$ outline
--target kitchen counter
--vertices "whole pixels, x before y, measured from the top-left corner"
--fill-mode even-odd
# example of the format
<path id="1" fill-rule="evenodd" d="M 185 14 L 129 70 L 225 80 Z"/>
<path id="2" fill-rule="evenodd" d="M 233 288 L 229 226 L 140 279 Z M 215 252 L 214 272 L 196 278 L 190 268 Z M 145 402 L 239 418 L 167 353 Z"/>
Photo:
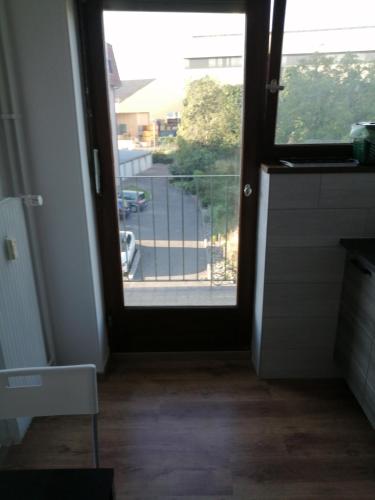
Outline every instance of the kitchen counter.
<path id="1" fill-rule="evenodd" d="M 360 238 L 358 239 L 341 239 L 340 244 L 354 256 L 364 259 L 374 273 L 375 271 L 375 238 Z"/>
<path id="2" fill-rule="evenodd" d="M 341 304 L 338 324 L 335 357 L 349 386 L 371 423 L 375 428 L 375 310 L 374 306 L 375 300 L 375 238 L 353 238 L 340 240 L 341 245 L 347 250 L 346 266 L 341 297 Z"/>
<path id="3" fill-rule="evenodd" d="M 329 173 L 375 173 L 375 165 L 363 166 L 333 166 L 325 167 L 327 166 L 305 167 L 290 167 L 277 163 L 269 164 L 262 164 L 261 167 L 262 170 L 269 174 L 294 174 Z"/>
<path id="4" fill-rule="evenodd" d="M 256 281 L 252 346 L 253 362 L 259 377 L 266 378 L 291 378 L 335 377 L 339 375 L 334 358 L 334 351 L 347 250 L 340 243 L 343 239 L 351 245 L 362 239 L 361 248 L 368 256 L 373 256 L 363 240 L 375 239 L 375 167 L 337 167 L 297 168 L 272 165 L 261 168 L 258 189 L 258 219 Z M 370 267 L 358 256 L 351 259 L 358 275 L 368 279 Z M 274 172 L 300 174 L 296 175 L 274 175 Z"/>

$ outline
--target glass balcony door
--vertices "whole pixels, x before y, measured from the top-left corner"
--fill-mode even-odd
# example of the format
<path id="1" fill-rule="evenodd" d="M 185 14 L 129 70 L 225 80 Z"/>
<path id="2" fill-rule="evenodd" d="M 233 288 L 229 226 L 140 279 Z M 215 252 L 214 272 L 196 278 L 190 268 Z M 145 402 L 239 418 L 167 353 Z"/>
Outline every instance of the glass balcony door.
<path id="1" fill-rule="evenodd" d="M 102 246 L 102 260 L 113 347 L 117 350 L 160 349 L 166 350 L 247 348 L 250 343 L 250 331 L 254 257 L 257 176 L 259 152 L 259 120 L 263 103 L 254 97 L 264 83 L 269 7 L 266 2 L 261 5 L 247 6 L 234 13 L 220 11 L 190 12 L 112 10 L 104 10 L 87 6 L 83 14 L 85 26 L 89 85 L 92 95 L 93 133 L 104 189 L 98 194 L 99 218 Z M 93 82 L 93 60 L 101 54 L 102 71 Z"/>

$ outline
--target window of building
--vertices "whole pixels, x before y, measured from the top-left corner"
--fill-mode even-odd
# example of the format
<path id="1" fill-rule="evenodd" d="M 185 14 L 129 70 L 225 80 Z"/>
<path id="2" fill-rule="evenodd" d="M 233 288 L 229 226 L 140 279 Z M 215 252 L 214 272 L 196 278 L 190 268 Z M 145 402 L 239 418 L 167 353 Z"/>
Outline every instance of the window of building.
<path id="1" fill-rule="evenodd" d="M 199 58 L 193 58 L 187 59 L 187 68 L 191 69 L 212 68 L 242 67 L 242 56 L 235 56 L 231 57 L 221 57 Z"/>

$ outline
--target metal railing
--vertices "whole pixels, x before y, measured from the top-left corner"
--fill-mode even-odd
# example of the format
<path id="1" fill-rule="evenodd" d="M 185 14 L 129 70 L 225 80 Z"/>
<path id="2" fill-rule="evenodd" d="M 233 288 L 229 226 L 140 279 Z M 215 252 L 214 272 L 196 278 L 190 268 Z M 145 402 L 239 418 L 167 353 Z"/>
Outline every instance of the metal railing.
<path id="1" fill-rule="evenodd" d="M 215 284 L 235 283 L 237 278 L 238 227 L 239 211 L 239 175 L 141 175 L 116 178 L 119 210 L 119 222 L 120 230 L 134 232 L 137 245 L 137 254 L 134 260 L 136 269 L 124 276 L 124 280 L 141 281 L 200 281 Z"/>

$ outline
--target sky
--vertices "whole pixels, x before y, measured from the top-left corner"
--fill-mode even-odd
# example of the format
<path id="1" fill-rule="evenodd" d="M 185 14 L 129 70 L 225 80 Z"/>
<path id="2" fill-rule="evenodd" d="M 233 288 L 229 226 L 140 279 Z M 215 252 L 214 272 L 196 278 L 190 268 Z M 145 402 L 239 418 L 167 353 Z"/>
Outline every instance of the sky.
<path id="1" fill-rule="evenodd" d="M 188 49 L 192 35 L 202 35 L 244 32 L 245 15 L 239 14 L 166 13 L 137 12 L 104 12 L 105 38 L 113 47 L 121 79 L 137 79 L 167 77 L 169 73 L 183 72 L 184 65 L 183 56 Z M 288 0 L 285 24 L 285 31 L 368 26 L 375 26 L 375 0 L 306 0 Z M 354 36 L 363 38 L 363 42 L 367 45 L 368 30 L 359 31 Z M 329 37 L 338 37 L 333 31 L 332 34 L 326 35 L 322 47 L 330 45 Z M 368 49 L 375 50 L 375 40 L 371 37 Z M 294 37 L 293 44 L 298 45 L 300 35 Z M 322 35 L 313 35 L 318 42 Z"/>
<path id="2" fill-rule="evenodd" d="M 212 34 L 225 32 L 233 33 L 244 32 L 244 25 L 245 15 L 239 14 L 163 13 L 141 12 L 104 12 L 105 40 L 113 46 L 116 60 L 121 79 L 139 79 L 166 76 L 169 72 L 182 71 L 184 67 L 183 55 L 188 48 L 192 35 Z"/>

